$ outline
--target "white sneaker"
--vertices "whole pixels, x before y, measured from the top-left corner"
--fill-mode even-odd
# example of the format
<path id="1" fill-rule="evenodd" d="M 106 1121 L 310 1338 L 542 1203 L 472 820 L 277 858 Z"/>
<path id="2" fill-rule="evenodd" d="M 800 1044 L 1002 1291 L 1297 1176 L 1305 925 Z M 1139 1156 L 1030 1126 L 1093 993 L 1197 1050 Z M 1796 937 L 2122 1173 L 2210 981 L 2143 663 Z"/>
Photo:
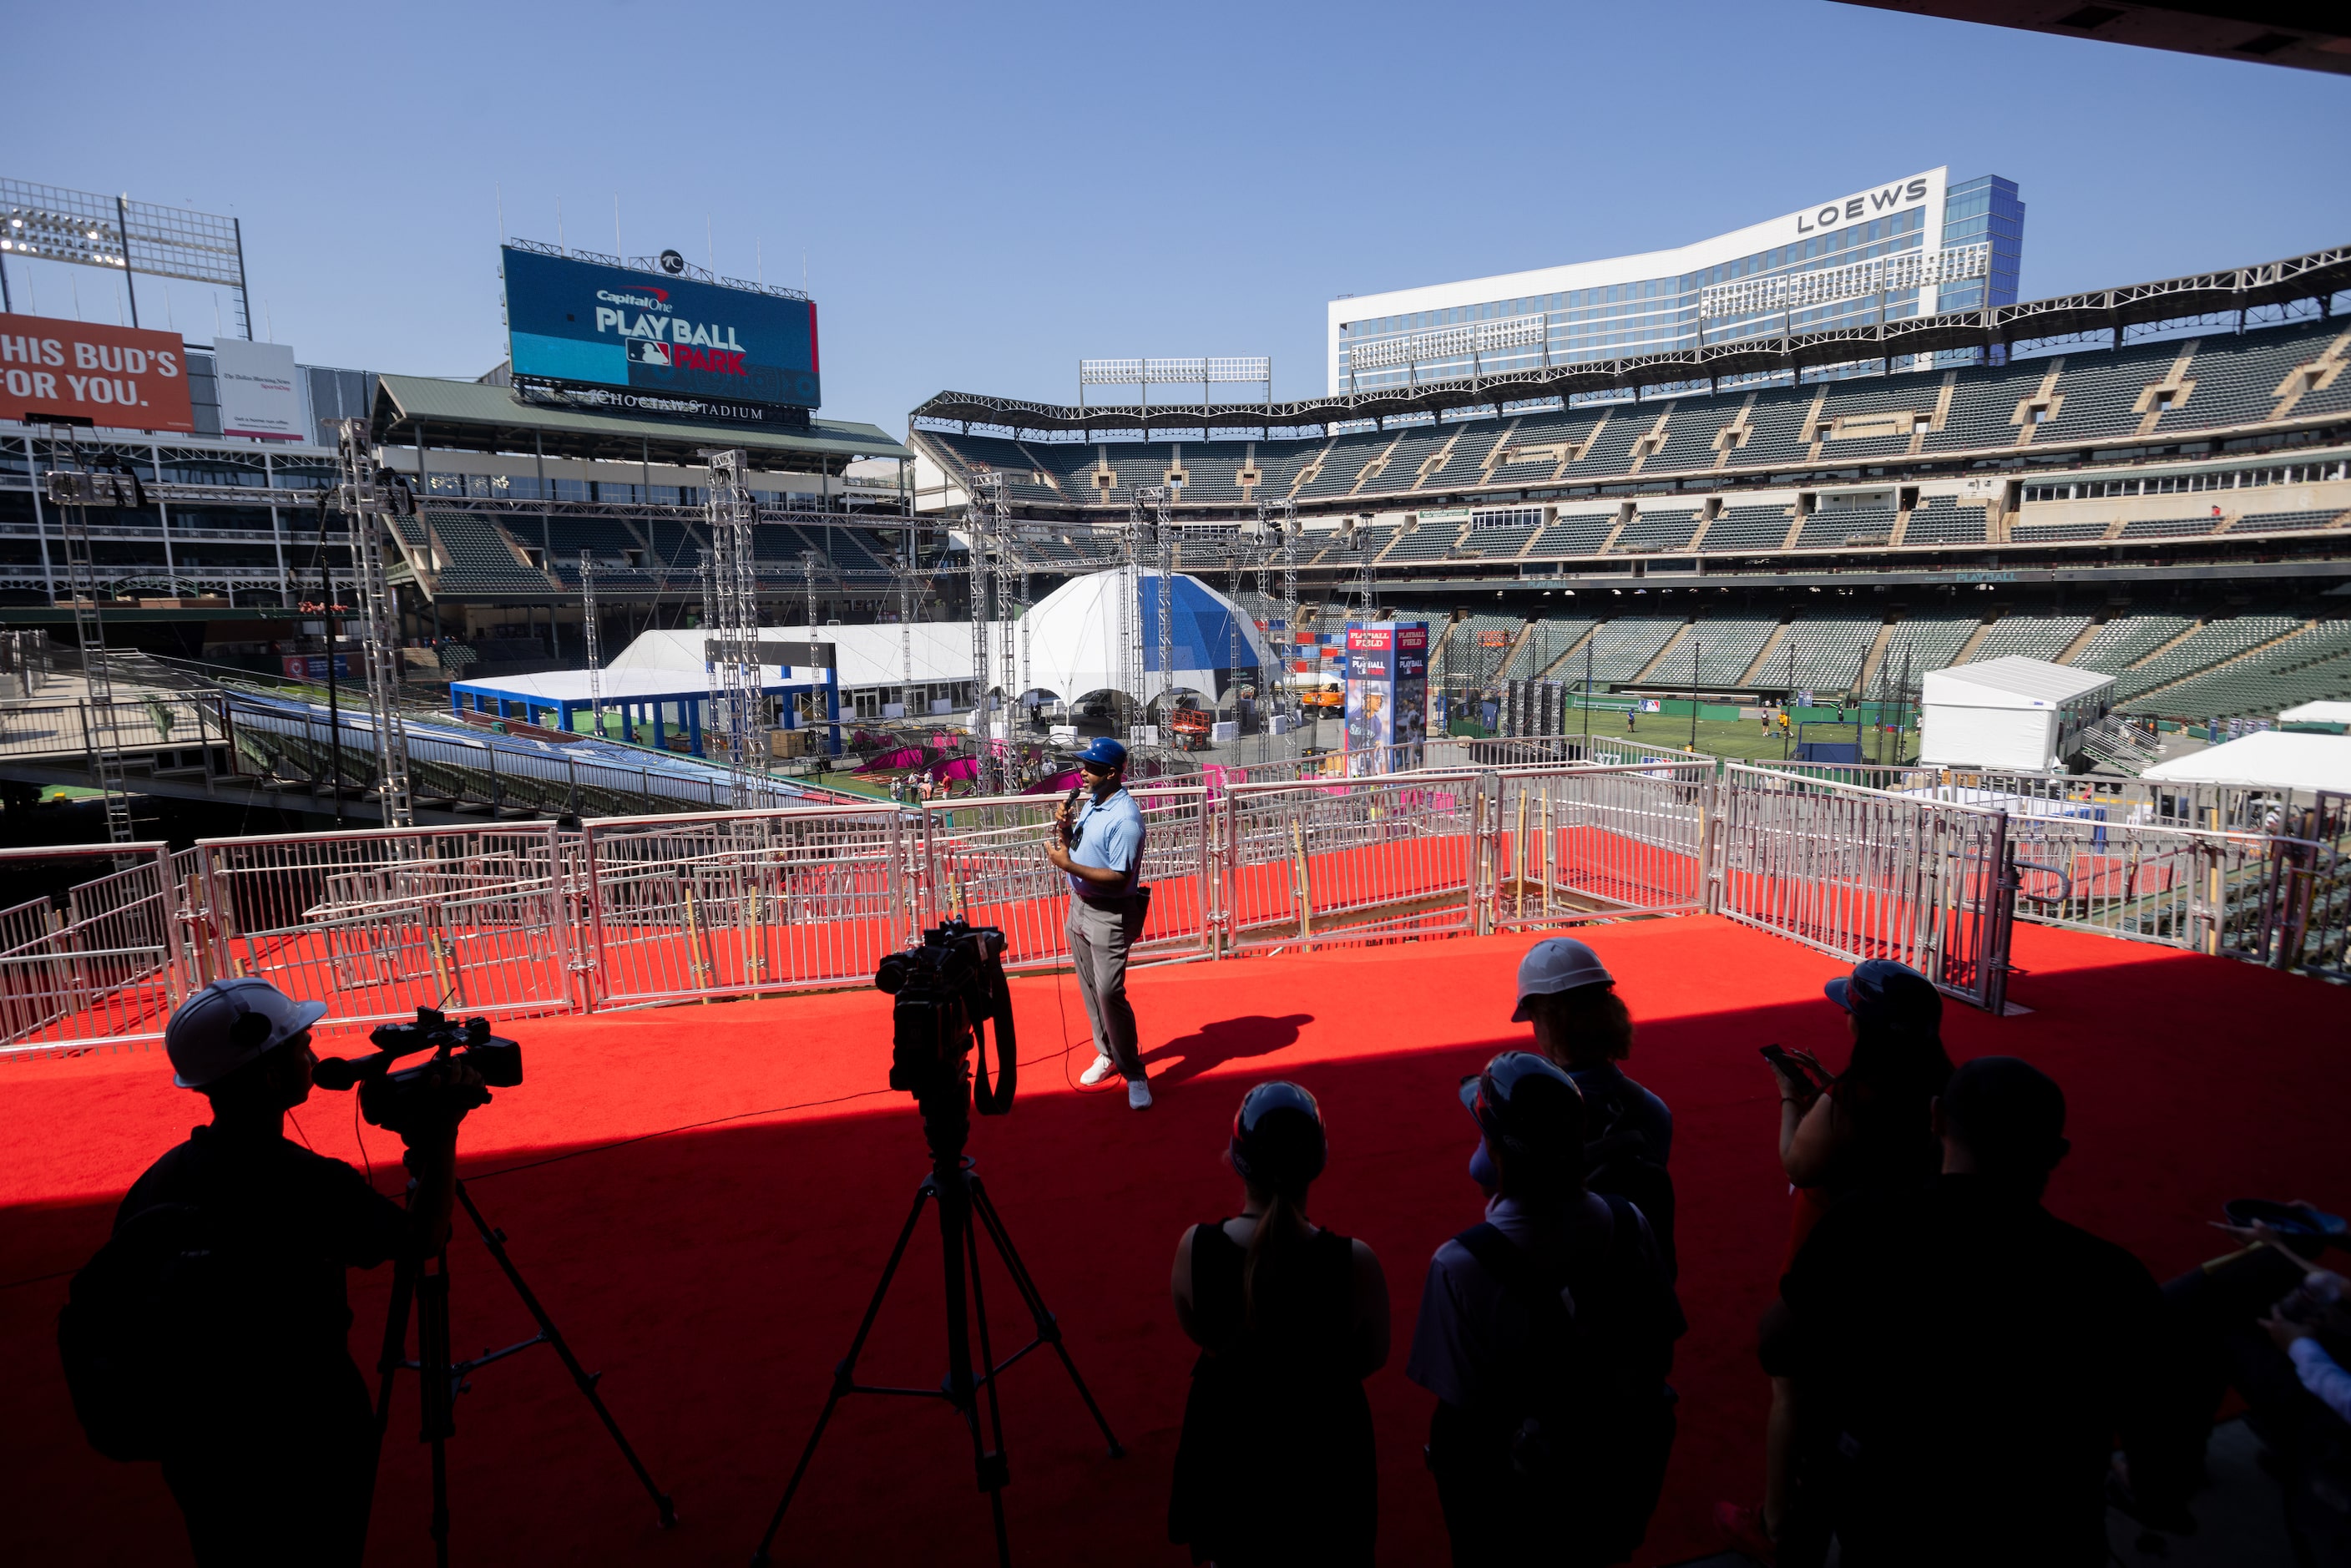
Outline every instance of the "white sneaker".
<path id="1" fill-rule="evenodd" d="M 1098 1055 L 1092 1064 L 1080 1075 L 1079 1083 L 1088 1087 L 1097 1086 L 1113 1074 L 1115 1070 L 1113 1062 L 1106 1056 Z"/>
<path id="2" fill-rule="evenodd" d="M 1152 1092 L 1146 1080 L 1130 1080 L 1127 1086 L 1128 1100 L 1131 1110 L 1143 1110 L 1150 1108 L 1154 1103 Z"/>

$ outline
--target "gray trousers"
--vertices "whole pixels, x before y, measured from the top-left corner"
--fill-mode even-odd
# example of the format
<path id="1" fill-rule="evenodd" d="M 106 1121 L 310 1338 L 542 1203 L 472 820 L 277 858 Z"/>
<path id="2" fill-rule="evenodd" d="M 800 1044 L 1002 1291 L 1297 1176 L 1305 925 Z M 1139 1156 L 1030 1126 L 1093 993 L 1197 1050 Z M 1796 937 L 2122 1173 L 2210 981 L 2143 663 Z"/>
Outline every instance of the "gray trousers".
<path id="1" fill-rule="evenodd" d="M 1095 903 L 1072 895 L 1066 930 L 1079 988 L 1098 1054 L 1109 1059 L 1126 1080 L 1134 1081 L 1147 1077 L 1139 1054 L 1137 1023 L 1124 988 L 1129 949 L 1141 935 L 1148 906 L 1141 895 L 1115 903 Z"/>

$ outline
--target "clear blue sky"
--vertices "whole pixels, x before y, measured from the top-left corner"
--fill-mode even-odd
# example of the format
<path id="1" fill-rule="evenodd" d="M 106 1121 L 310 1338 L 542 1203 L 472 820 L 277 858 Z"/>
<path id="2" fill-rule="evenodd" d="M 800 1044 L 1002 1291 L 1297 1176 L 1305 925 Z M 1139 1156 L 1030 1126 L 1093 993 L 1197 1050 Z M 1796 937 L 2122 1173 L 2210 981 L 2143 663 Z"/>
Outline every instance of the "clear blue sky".
<path id="1" fill-rule="evenodd" d="M 1332 297 L 1675 246 L 1928 166 L 2017 179 L 2026 202 L 2025 297 L 2294 254 L 2351 236 L 2351 80 L 1793 0 L 1622 5 L 125 5 L 93 0 L 12 10 L 5 169 L 13 177 L 238 214 L 244 224 L 256 318 L 308 362 L 471 377 L 503 357 L 496 251 L 501 189 L 507 233 L 553 240 L 559 199 L 570 244 L 612 250 L 614 194 L 629 254 L 674 246 L 701 262 L 707 220 L 719 272 L 799 283 L 803 261 L 822 316 L 825 413 L 902 431 L 910 407 L 945 387 L 1069 402 L 1081 355 L 1272 354 L 1281 397 L 1321 392 L 1324 302 Z M 69 271 L 89 319 L 114 319 L 102 273 L 46 267 L 35 281 L 43 313 L 67 314 Z M 194 341 L 212 338 L 211 295 L 189 284 L 172 290 L 178 327 Z"/>

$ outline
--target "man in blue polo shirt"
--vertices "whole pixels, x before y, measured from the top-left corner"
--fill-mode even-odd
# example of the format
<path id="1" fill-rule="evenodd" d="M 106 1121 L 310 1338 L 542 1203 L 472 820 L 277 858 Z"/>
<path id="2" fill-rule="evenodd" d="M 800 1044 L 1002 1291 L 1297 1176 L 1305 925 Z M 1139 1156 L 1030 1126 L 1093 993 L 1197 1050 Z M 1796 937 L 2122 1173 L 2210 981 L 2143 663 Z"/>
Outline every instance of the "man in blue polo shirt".
<path id="1" fill-rule="evenodd" d="M 1150 890 L 1138 884 L 1146 831 L 1140 810 L 1122 784 L 1126 748 L 1110 737 L 1096 737 L 1079 757 L 1087 800 L 1074 814 L 1067 802 L 1056 813 L 1060 841 L 1048 843 L 1048 862 L 1068 876 L 1072 895 L 1066 930 L 1078 984 L 1099 1055 L 1080 1081 L 1092 1087 L 1116 1072 L 1126 1080 L 1131 1108 L 1149 1108 L 1153 1097 L 1139 1053 L 1136 1021 L 1124 990 L 1128 952 L 1143 932 Z"/>

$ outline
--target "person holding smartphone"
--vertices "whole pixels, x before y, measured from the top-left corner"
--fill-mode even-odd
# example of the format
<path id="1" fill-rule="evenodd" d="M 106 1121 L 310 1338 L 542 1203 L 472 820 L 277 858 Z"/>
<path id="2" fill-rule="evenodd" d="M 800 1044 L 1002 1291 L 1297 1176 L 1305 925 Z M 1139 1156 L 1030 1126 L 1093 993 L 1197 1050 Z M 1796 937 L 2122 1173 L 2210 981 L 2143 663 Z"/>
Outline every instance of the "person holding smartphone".
<path id="1" fill-rule="evenodd" d="M 1932 1104 L 1949 1080 L 1953 1067 L 1939 1040 L 1941 995 L 1923 974 L 1893 960 L 1871 959 L 1823 987 L 1826 996 L 1844 1011 L 1852 1047 L 1844 1072 L 1832 1074 L 1812 1051 L 1764 1047 L 1780 1097 L 1779 1153 L 1793 1197 L 1786 1266 L 1792 1268 L 1814 1227 L 1834 1207 L 1857 1193 L 1924 1186 L 1940 1170 L 1941 1148 L 1932 1125 Z M 1801 1507 L 1802 1430 L 1807 1427 L 1793 1380 L 1775 1374 L 1767 1434 L 1765 1496 L 1761 1508 L 1719 1503 L 1717 1521 L 1734 1543 L 1761 1560 L 1794 1563 L 1818 1561 L 1827 1547 L 1817 1511 Z"/>

